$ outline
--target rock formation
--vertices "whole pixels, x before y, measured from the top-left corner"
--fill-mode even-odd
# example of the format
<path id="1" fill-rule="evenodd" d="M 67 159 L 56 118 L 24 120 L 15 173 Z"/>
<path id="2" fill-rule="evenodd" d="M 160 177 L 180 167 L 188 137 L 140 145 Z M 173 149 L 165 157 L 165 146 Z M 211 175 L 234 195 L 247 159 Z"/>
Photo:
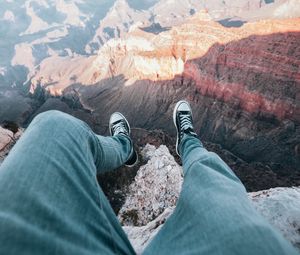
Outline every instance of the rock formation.
<path id="1" fill-rule="evenodd" d="M 258 212 L 278 230 L 283 234 L 285 238 L 289 241 L 300 251 L 299 245 L 300 243 L 299 227 L 300 223 L 299 216 L 299 209 L 300 188 L 275 188 L 277 189 L 266 190 L 248 194 Z M 175 207 L 165 208 L 165 211 L 152 221 L 143 226 L 122 226 L 132 244 L 137 254 L 141 254 L 162 227 L 165 222 L 174 211 Z"/>
<path id="2" fill-rule="evenodd" d="M 14 132 L 8 129 L 4 128 L 0 126 L 0 165 L 2 162 L 8 154 L 11 149 L 15 143 L 19 138 L 22 134 L 24 132 L 20 129 Z"/>
<path id="3" fill-rule="evenodd" d="M 115 111 L 121 111 L 130 121 L 135 144 L 141 148 L 141 164 L 130 170 L 126 168 L 97 178 L 123 224 L 131 225 L 124 228 L 139 253 L 159 229 L 161 225 L 172 212 L 179 194 L 181 181 L 180 168 L 164 146 L 157 148 L 144 144 L 166 145 L 176 160 L 174 144 L 175 131 L 172 125 L 172 110 L 177 101 L 184 98 L 191 102 L 194 114 L 195 128 L 207 148 L 218 153 L 243 181 L 248 191 L 254 191 L 281 186 L 300 186 L 300 75 L 300 40 L 299 17 L 299 0 L 258 1 L 227 1 L 217 0 L 202 2 L 192 0 L 174 1 L 154 1 L 151 7 L 139 1 L 140 8 L 133 8 L 133 1 L 120 0 L 99 6 L 93 1 L 51 1 L 29 0 L 23 8 L 13 1 L 4 1 L 0 14 L 2 33 L 9 38 L 0 44 L 0 124 L 5 121 L 13 121 L 25 127 L 37 113 L 52 109 L 64 111 L 84 120 L 98 133 L 106 134 L 109 115 Z M 299 246 L 299 219 L 297 215 L 299 188 L 267 190 L 249 195 L 259 211 L 277 227 L 295 244 Z M 0 128 L 0 162 L 5 157 L 21 132 Z M 148 192 L 153 188 L 153 183 L 157 184 L 153 193 Z M 22 87 L 24 83 L 30 88 Z"/>
<path id="4" fill-rule="evenodd" d="M 177 100 L 185 98 L 191 102 L 194 112 L 196 130 L 204 141 L 216 143 L 237 156 L 246 163 L 258 163 L 263 165 L 261 172 L 268 172 L 278 180 L 289 176 L 289 184 L 299 184 L 299 167 L 300 163 L 299 152 L 299 125 L 300 49 L 297 42 L 300 40 L 299 19 L 271 20 L 249 23 L 239 28 L 226 28 L 215 22 L 204 12 L 199 12 L 183 24 L 157 35 L 137 29 L 128 34 L 124 39 L 111 40 L 99 52 L 98 56 L 71 58 L 55 58 L 54 60 L 58 69 L 51 65 L 51 58 L 41 64 L 40 70 L 32 81 L 32 85 L 37 84 L 45 87 L 50 93 L 64 97 L 75 94 L 81 105 L 92 112 L 93 118 L 107 123 L 110 114 L 115 111 L 121 111 L 126 115 L 133 126 L 148 129 L 161 129 L 172 135 L 176 134 L 171 124 L 172 110 Z M 99 132 L 107 132 L 107 127 L 92 121 L 92 126 Z M 240 164 L 236 162 L 232 167 L 246 177 Z"/>
<path id="5" fill-rule="evenodd" d="M 142 226 L 145 225 L 159 216 L 165 209 L 175 205 L 180 193 L 182 182 L 181 169 L 169 152 L 166 146 L 162 145 L 157 149 L 152 145 L 146 145 L 142 152 L 142 157 L 149 162 L 145 165 L 140 167 L 133 183 L 129 188 L 130 190 L 130 194 L 119 212 L 119 220 L 124 225 Z"/>
<path id="6" fill-rule="evenodd" d="M 137 253 L 140 254 L 151 241 L 161 228 L 164 223 L 173 212 L 181 189 L 182 178 L 181 175 L 181 168 L 170 154 L 165 146 L 161 146 L 157 149 L 153 146 L 147 145 L 143 150 L 142 155 L 148 160 L 147 164 L 143 166 L 138 170 L 136 178 L 130 187 L 126 201 L 119 212 L 119 218 L 124 225 L 124 229 L 128 236 Z M 262 216 L 266 219 L 286 237 L 296 248 L 300 249 L 300 236 L 299 232 L 300 222 L 299 214 L 300 202 L 300 188 L 278 188 L 259 192 L 249 193 L 249 197 L 252 201 L 254 206 Z M 201 192 L 201 186 L 198 191 Z M 173 184 L 175 179 L 176 185 Z"/>
<path id="7" fill-rule="evenodd" d="M 13 137 L 13 133 L 11 131 L 4 129 L 1 127 L 0 128 L 0 151 L 4 150 L 12 141 Z"/>

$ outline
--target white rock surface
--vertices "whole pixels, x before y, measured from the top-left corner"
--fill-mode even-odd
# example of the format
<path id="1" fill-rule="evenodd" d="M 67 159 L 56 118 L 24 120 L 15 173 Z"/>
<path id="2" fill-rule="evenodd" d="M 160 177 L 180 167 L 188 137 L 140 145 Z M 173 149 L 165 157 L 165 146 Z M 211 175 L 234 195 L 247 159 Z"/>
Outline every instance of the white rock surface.
<path id="1" fill-rule="evenodd" d="M 134 182 L 130 187 L 130 193 L 119 213 L 119 218 L 123 225 L 128 225 L 143 226 L 159 216 L 167 208 L 175 206 L 180 192 L 182 183 L 181 168 L 175 161 L 173 157 L 169 152 L 166 146 L 162 145 L 157 149 L 152 145 L 146 145 L 142 152 L 143 157 L 149 159 L 148 163 L 140 168 L 135 178 Z"/>
<path id="2" fill-rule="evenodd" d="M 294 187 L 292 188 L 278 188 L 262 191 L 257 192 L 249 193 L 249 197 L 251 198 L 255 208 L 258 210 L 261 215 L 265 218 L 275 227 L 280 230 L 285 237 L 289 241 L 300 250 L 300 187 Z"/>
<path id="3" fill-rule="evenodd" d="M 124 226 L 123 228 L 132 244 L 137 254 L 141 254 L 145 248 L 159 231 L 168 217 L 172 214 L 175 207 L 171 207 L 169 208 L 168 208 L 154 220 L 146 225 L 146 226 L 137 227 L 131 226 Z"/>
<path id="4" fill-rule="evenodd" d="M 10 150 L 15 143 L 17 139 L 19 139 L 23 132 L 23 130 L 21 129 L 16 133 L 15 134 L 11 131 L 3 128 L 0 126 L 0 166 L 1 164 L 1 163 L 8 154 Z"/>
<path id="5" fill-rule="evenodd" d="M 13 137 L 14 137 L 13 132 L 10 131 L 1 127 L 0 128 L 0 152 L 5 149 L 6 146 L 12 141 Z"/>
<path id="6" fill-rule="evenodd" d="M 147 145 L 142 152 L 144 158 L 149 159 L 148 163 L 140 168 L 134 182 L 130 187 L 130 193 L 124 205 L 121 209 L 118 216 L 120 220 L 125 226 L 123 227 L 129 238 L 137 254 L 141 254 L 145 248 L 151 241 L 158 232 L 168 217 L 173 213 L 180 191 L 182 183 L 181 168 L 175 161 L 165 146 L 161 146 L 157 149 L 151 145 Z M 300 187 L 292 188 L 277 188 L 248 194 L 258 212 L 285 236 L 294 246 L 300 250 Z"/>

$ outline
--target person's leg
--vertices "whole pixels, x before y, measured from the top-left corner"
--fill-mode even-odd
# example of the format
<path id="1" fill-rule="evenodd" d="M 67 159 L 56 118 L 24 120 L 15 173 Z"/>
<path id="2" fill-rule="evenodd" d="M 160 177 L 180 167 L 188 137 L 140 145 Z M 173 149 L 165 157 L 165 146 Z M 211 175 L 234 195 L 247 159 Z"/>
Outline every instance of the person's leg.
<path id="1" fill-rule="evenodd" d="M 223 162 L 219 156 L 206 150 L 198 139 L 194 135 L 184 134 L 178 148 L 183 161 L 184 179 L 182 190 L 175 210 L 157 235 L 145 250 L 144 254 L 188 254 L 207 254 L 211 255 L 218 254 L 268 254 L 272 255 L 277 254 L 297 254 L 294 248 L 258 214 L 252 206 L 245 189 L 241 182 L 228 166 Z"/>
<path id="2" fill-rule="evenodd" d="M 97 172 L 109 171 L 122 165 L 128 160 L 132 147 L 130 139 L 123 135 L 119 135 L 112 137 L 103 137 L 95 135 L 85 123 L 69 115 L 56 111 L 51 111 L 38 115 L 33 121 L 2 164 L 0 170 L 0 254 L 134 254 L 133 250 L 105 196 L 98 185 L 96 177 Z"/>

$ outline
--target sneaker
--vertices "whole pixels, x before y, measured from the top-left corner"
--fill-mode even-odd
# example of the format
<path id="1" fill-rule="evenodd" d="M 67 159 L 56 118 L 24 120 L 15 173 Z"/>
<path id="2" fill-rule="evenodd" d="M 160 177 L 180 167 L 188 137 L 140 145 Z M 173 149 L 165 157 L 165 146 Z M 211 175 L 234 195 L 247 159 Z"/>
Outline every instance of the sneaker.
<path id="1" fill-rule="evenodd" d="M 180 156 L 179 150 L 179 146 L 184 135 L 185 134 L 197 137 L 197 135 L 194 130 L 193 123 L 192 114 L 192 110 L 188 102 L 183 100 L 180 100 L 176 105 L 173 112 L 173 120 L 177 131 L 176 150 L 177 154 Z"/>
<path id="2" fill-rule="evenodd" d="M 130 126 L 127 120 L 121 113 L 117 112 L 116 112 L 111 115 L 109 123 L 109 128 L 111 136 L 122 135 L 128 137 L 130 140 L 131 142 L 130 135 L 130 131 L 131 133 Z M 138 156 L 132 145 L 132 151 L 129 158 L 125 164 L 125 165 L 129 167 L 133 167 L 138 161 Z"/>

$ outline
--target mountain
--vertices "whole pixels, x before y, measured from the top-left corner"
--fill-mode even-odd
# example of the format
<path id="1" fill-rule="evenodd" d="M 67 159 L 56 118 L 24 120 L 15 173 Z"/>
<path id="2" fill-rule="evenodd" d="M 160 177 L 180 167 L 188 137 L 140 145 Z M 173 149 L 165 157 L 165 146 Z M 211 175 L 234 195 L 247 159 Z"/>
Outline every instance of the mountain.
<path id="1" fill-rule="evenodd" d="M 299 18 L 285 18 L 297 16 L 299 1 L 206 1 L 200 2 L 191 0 L 179 1 L 105 1 L 98 3 L 91 1 L 56 1 L 28 0 L 22 6 L 7 0 L 0 11 L 4 21 L 0 31 L 7 39 L 0 42 L 1 65 L 0 72 L 0 122 L 13 121 L 22 126 L 28 125 L 34 116 L 49 109 L 57 109 L 71 114 L 86 121 L 97 133 L 106 134 L 109 115 L 114 111 L 122 111 L 136 129 L 152 131 L 158 129 L 174 138 L 175 132 L 171 124 L 172 109 L 177 100 L 184 98 L 190 101 L 193 107 L 196 130 L 208 148 L 219 153 L 246 184 L 247 189 L 253 191 L 272 187 L 299 185 L 300 146 L 299 75 Z M 169 139 L 166 145 L 172 149 L 173 140 Z M 136 140 L 142 139 L 137 135 Z"/>
<path id="2" fill-rule="evenodd" d="M 196 128 L 203 139 L 221 145 L 247 162 L 257 161 L 267 164 L 277 173 L 284 169 L 291 172 L 299 171 L 299 89 L 300 80 L 299 67 L 300 48 L 297 42 L 300 40 L 299 19 L 269 20 L 248 23 L 239 28 L 227 28 L 216 22 L 205 12 L 199 12 L 183 24 L 157 34 L 149 33 L 138 28 L 132 31 L 122 39 L 111 40 L 102 47 L 97 56 L 83 57 L 52 57 L 42 61 L 39 69 L 32 80 L 32 90 L 41 85 L 52 95 L 67 97 L 75 97 L 85 109 L 91 111 L 96 118 L 106 123 L 110 114 L 114 111 L 122 111 L 134 126 L 149 129 L 161 128 L 173 135 L 175 131 L 170 126 L 173 106 L 178 99 L 187 98 L 192 104 L 195 114 Z M 107 129 L 98 127 L 102 133 Z M 264 154 L 265 149 L 270 153 Z"/>
<path id="3" fill-rule="evenodd" d="M 188 17 L 201 10 L 205 9 L 213 19 L 226 26 L 238 26 L 246 22 L 268 18 L 290 18 L 299 16 L 299 0 L 244 0 L 240 1 L 234 0 L 218 0 L 208 1 L 186 0 L 181 1 L 171 0 L 166 1 L 160 0 L 144 0 L 140 1 L 132 0 L 102 0 L 97 2 L 90 0 L 85 1 L 77 0 L 68 1 L 64 0 L 26 0 L 20 1 L 2 0 L 0 14 L 0 36 L 5 39 L 0 41 L 0 86 L 12 86 L 21 85 L 28 81 L 43 59 L 54 56 L 94 55 L 109 39 L 121 37 L 135 27 L 142 27 L 155 33 L 181 23 Z"/>
<path id="4" fill-rule="evenodd" d="M 121 111 L 128 119 L 132 127 L 132 136 L 141 160 L 132 170 L 125 167 L 98 177 L 98 181 L 118 216 L 138 253 L 142 250 L 172 212 L 179 195 L 182 181 L 180 161 L 175 152 L 175 132 L 172 122 L 172 110 L 178 100 L 187 99 L 192 105 L 196 130 L 207 149 L 215 152 L 229 165 L 242 181 L 248 191 L 257 191 L 277 187 L 300 186 L 300 17 L 300 2 L 296 0 L 214 0 L 207 1 L 189 0 L 103 0 L 99 1 L 63 0 L 26 0 L 22 1 L 2 0 L 0 11 L 0 48 L 0 164 L 23 131 L 37 114 L 52 109 L 61 110 L 85 121 L 99 134 L 108 134 L 108 120 L 111 113 Z M 249 194 L 257 209 L 295 245 L 299 247 L 298 188 L 279 188 Z"/>
<path id="5" fill-rule="evenodd" d="M 34 72 L 42 60 L 52 55 L 67 56 L 96 54 L 98 49 L 107 41 L 112 38 L 119 37 L 128 31 L 132 25 L 150 25 L 155 21 L 151 21 L 151 17 L 157 15 L 148 9 L 157 3 L 157 11 L 161 11 L 162 2 L 144 0 L 139 2 L 122 0 L 112 1 L 105 0 L 97 2 L 91 0 L 85 1 L 75 0 L 71 1 L 57 0 L 43 1 L 45 0 L 29 0 L 18 2 L 5 0 L 2 5 L 0 12 L 0 33 L 1 37 L 6 39 L 1 41 L 0 48 L 0 82 L 2 87 L 5 84 L 10 86 L 14 84 L 20 85 L 30 78 L 30 73 Z M 190 15 L 189 9 L 183 9 L 176 8 L 176 2 L 172 2 L 173 12 L 166 15 L 165 19 L 168 19 L 168 25 L 182 17 L 186 17 Z"/>

